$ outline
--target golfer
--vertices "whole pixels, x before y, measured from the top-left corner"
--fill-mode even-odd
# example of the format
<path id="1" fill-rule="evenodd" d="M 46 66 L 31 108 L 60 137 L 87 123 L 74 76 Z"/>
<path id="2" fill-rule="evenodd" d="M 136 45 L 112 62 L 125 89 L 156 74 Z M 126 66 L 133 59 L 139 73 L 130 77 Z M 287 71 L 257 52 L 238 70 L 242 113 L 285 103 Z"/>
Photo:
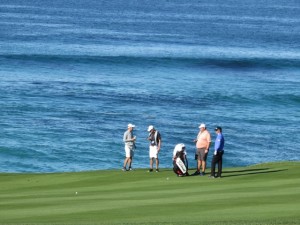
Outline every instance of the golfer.
<path id="1" fill-rule="evenodd" d="M 130 170 L 128 171 L 132 170 L 132 167 L 131 167 L 134 154 L 135 144 L 136 138 L 137 137 L 133 136 L 133 130 L 135 127 L 135 125 L 131 124 L 128 124 L 127 130 L 125 132 L 123 138 L 123 140 L 125 144 L 125 158 L 122 170 L 125 171 Z M 128 164 L 128 169 L 126 169 L 127 167 Z"/>
<path id="2" fill-rule="evenodd" d="M 148 138 L 147 138 L 150 143 L 149 148 L 150 166 L 150 168 L 148 172 L 153 172 L 153 165 L 155 159 L 156 165 L 156 172 L 159 172 L 159 162 L 158 155 L 160 151 L 161 147 L 161 137 L 160 132 L 155 129 L 153 125 L 150 125 L 147 130 L 149 133 Z"/>
<path id="3" fill-rule="evenodd" d="M 211 136 L 207 129 L 206 130 L 206 125 L 202 123 L 199 127 L 200 130 L 198 134 L 196 139 L 193 141 L 196 143 L 197 153 L 196 153 L 198 158 L 197 169 L 194 175 L 198 175 L 203 176 L 205 175 L 206 165 L 206 161 L 209 149 L 211 142 Z M 202 167 L 202 172 L 200 172 L 200 170 Z"/>
<path id="4" fill-rule="evenodd" d="M 224 147 L 225 141 L 224 137 L 222 133 L 222 128 L 218 126 L 218 127 L 215 128 L 215 131 L 217 135 L 215 142 L 214 153 L 211 165 L 211 175 L 208 177 L 213 178 L 221 178 L 222 170 L 222 157 L 224 153 Z M 215 167 L 217 163 L 218 164 L 218 168 L 217 177 L 215 174 Z"/>

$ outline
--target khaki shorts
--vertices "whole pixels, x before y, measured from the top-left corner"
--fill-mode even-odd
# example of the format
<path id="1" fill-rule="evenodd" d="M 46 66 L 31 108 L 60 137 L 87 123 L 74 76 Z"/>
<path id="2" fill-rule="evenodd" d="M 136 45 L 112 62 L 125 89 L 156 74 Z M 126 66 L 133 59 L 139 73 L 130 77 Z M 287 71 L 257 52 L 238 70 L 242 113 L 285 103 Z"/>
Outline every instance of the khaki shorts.
<path id="1" fill-rule="evenodd" d="M 133 157 L 134 156 L 134 152 L 133 148 L 126 145 L 125 146 L 125 152 L 126 158 Z"/>
<path id="2" fill-rule="evenodd" d="M 206 161 L 208 153 L 205 153 L 206 148 L 197 148 L 197 152 L 196 153 L 198 157 L 197 159 L 201 161 Z"/>

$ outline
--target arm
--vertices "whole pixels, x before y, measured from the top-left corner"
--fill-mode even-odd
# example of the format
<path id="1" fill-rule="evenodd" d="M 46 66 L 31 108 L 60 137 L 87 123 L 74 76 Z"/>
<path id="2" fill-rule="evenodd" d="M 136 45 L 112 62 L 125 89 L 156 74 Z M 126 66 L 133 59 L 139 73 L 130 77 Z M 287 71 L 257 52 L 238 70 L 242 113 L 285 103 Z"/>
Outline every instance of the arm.
<path id="1" fill-rule="evenodd" d="M 215 150 L 214 148 L 215 151 L 219 150 L 221 144 L 221 140 L 219 136 L 218 136 L 215 143 Z"/>
<path id="2" fill-rule="evenodd" d="M 211 142 L 208 142 L 205 152 L 206 154 L 208 152 L 211 144 Z"/>
<path id="3" fill-rule="evenodd" d="M 206 154 L 209 150 L 209 148 L 211 144 L 211 137 L 209 133 L 207 135 L 207 144 L 205 152 Z"/>
<path id="4" fill-rule="evenodd" d="M 162 142 L 160 133 L 157 131 L 158 133 L 157 134 L 157 138 L 156 136 L 157 140 L 157 151 L 159 152 L 161 148 L 161 142 Z"/>
<path id="5" fill-rule="evenodd" d="M 127 140 L 127 132 L 125 132 L 123 136 L 123 142 L 125 142 L 126 144 Z"/>
<path id="6" fill-rule="evenodd" d="M 195 144 L 198 140 L 201 133 L 200 131 L 197 136 L 194 140 L 194 142 Z"/>
<path id="7" fill-rule="evenodd" d="M 159 138 L 158 141 L 157 151 L 159 152 L 161 147 L 161 138 Z"/>
<path id="8" fill-rule="evenodd" d="M 172 160 L 175 160 L 176 159 L 176 155 L 177 151 L 176 146 L 173 151 L 173 155 Z"/>
<path id="9" fill-rule="evenodd" d="M 128 132 L 125 132 L 123 137 L 123 141 L 126 143 L 127 142 L 132 142 L 136 140 L 136 139 L 135 135 L 134 137 L 129 139 L 129 135 L 130 136 Z"/>

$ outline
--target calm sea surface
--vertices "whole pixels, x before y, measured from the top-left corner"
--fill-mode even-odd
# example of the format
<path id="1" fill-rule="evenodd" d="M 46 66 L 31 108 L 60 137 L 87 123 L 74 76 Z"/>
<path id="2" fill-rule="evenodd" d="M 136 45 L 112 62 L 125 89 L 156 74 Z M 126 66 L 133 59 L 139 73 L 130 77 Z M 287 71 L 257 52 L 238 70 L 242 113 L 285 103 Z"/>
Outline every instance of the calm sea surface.
<path id="1" fill-rule="evenodd" d="M 55 0 L 51 1 L 21 0 L 0 0 L 0 172 L 53 172 L 110 169 L 121 169 L 124 158 L 124 146 L 122 138 L 128 123 L 136 124 L 137 148 L 133 164 L 135 168 L 148 168 L 147 126 L 152 124 L 162 133 L 163 147 L 160 155 L 161 167 L 170 167 L 173 148 L 178 143 L 186 143 L 190 165 L 195 165 L 194 157 L 195 147 L 193 141 L 197 134 L 199 123 L 206 123 L 214 141 L 215 137 L 214 126 L 222 126 L 226 142 L 224 160 L 225 167 L 249 165 L 264 162 L 287 160 L 300 160 L 300 87 L 300 4 L 298 0 L 239 1 L 235 0 L 222 1 L 142 0 L 137 1 Z M 210 166 L 212 150 L 207 161 Z"/>

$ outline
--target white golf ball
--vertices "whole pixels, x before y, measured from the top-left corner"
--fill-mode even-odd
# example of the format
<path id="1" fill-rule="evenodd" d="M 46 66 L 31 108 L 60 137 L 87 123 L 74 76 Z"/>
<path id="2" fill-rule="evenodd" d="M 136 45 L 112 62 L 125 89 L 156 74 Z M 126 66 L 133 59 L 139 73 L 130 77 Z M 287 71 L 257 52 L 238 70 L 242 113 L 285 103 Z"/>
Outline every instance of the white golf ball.
<path id="1" fill-rule="evenodd" d="M 78 193 L 79 192 L 75 192 L 76 196 Z"/>

